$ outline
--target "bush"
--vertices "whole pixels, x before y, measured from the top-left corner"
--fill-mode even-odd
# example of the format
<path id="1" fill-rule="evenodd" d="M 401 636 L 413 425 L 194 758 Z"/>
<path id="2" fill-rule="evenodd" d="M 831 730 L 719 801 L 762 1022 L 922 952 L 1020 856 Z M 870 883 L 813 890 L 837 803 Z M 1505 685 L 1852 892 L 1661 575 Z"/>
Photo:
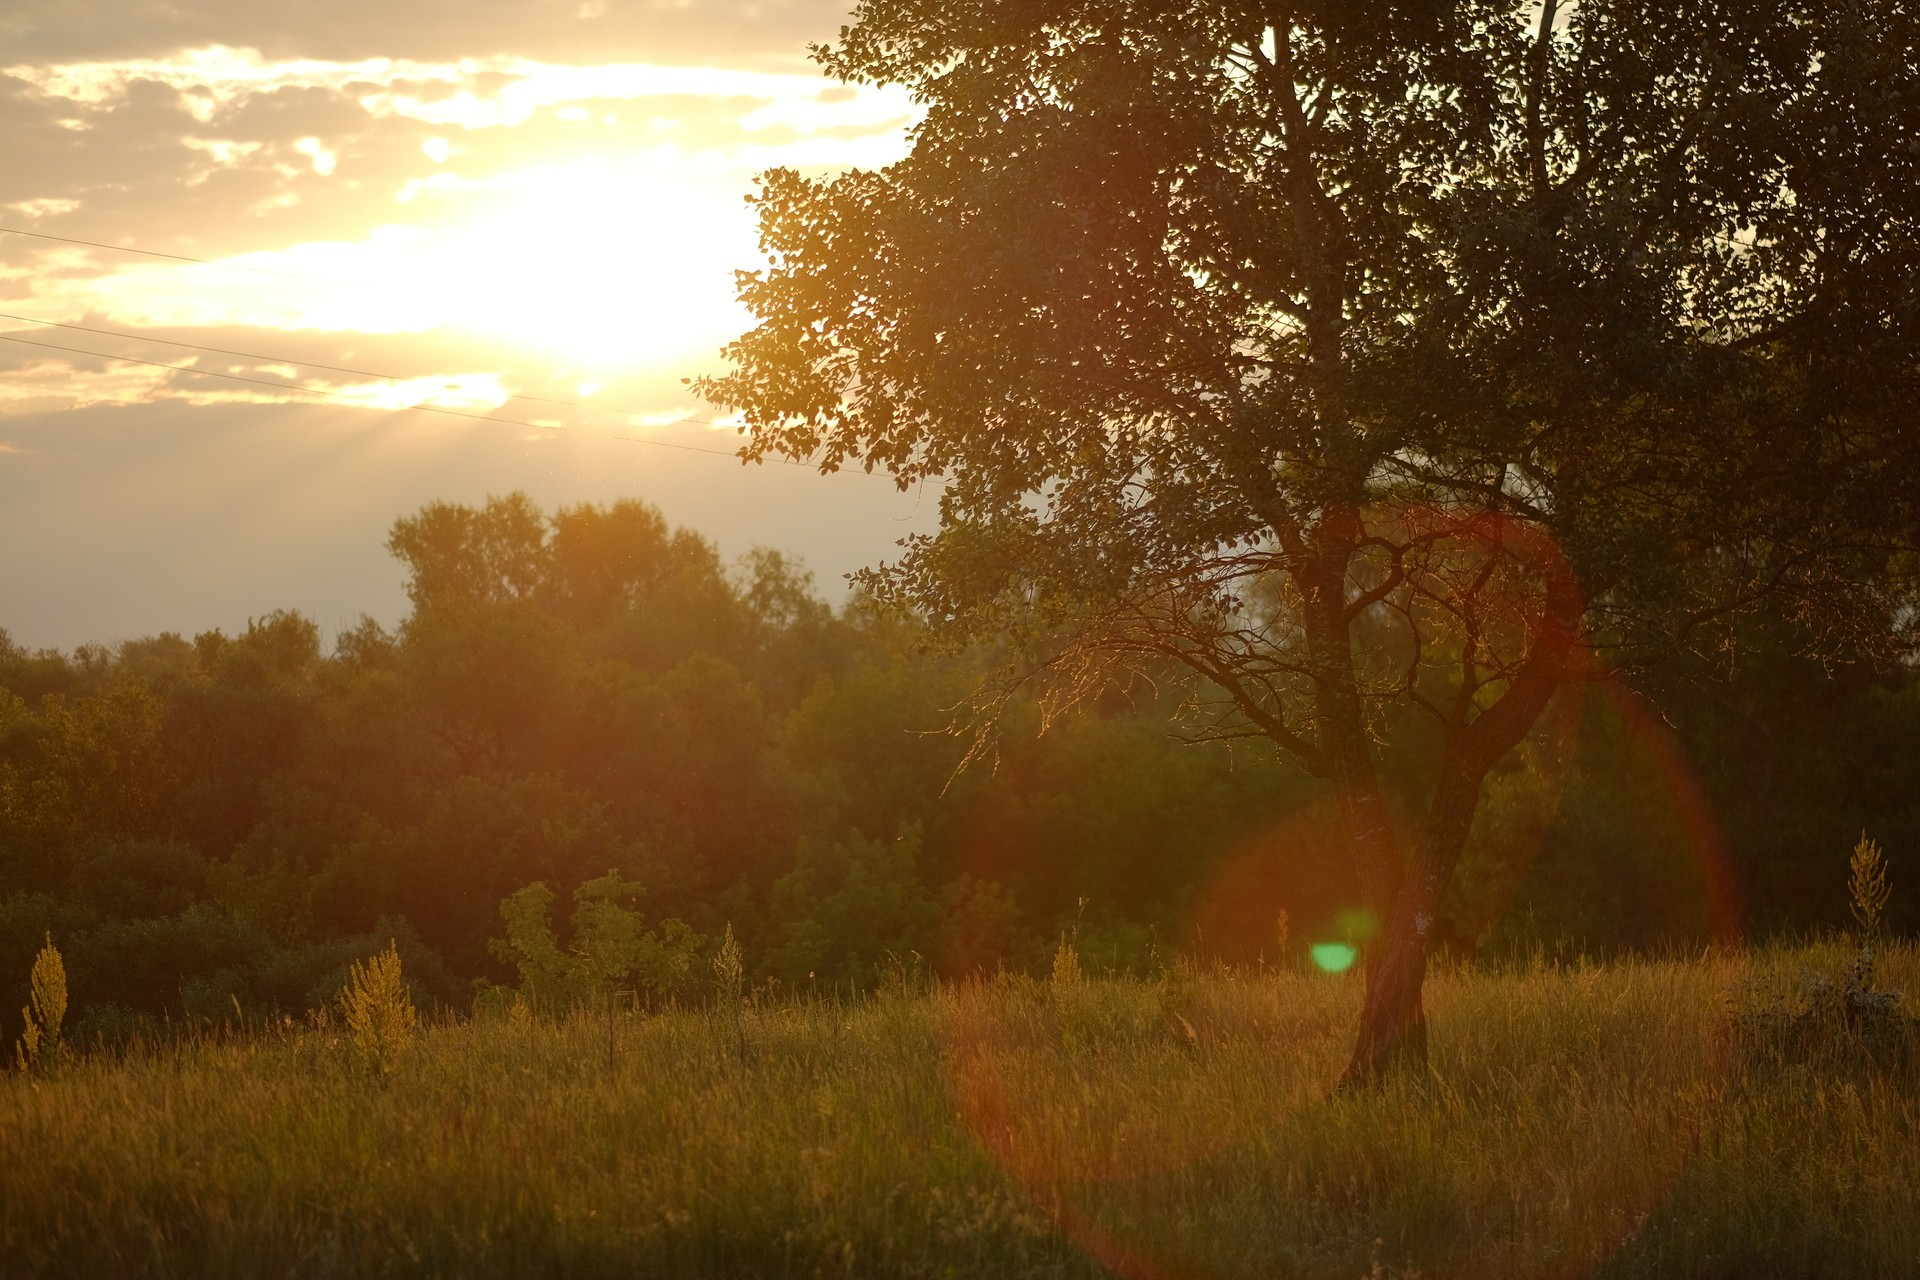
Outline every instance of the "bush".
<path id="1" fill-rule="evenodd" d="M 555 895 L 543 881 L 529 885 L 509 896 L 499 907 L 507 937 L 489 942 L 494 957 L 515 967 L 521 981 L 510 1003 L 523 1002 L 552 1015 L 591 1003 L 609 1005 L 621 993 L 669 997 L 685 984 L 701 946 L 699 937 L 680 919 L 666 919 L 653 930 L 633 906 L 643 889 L 612 871 L 576 889 L 570 926 L 572 950 L 563 950 L 549 920 Z M 499 989 L 482 982 L 475 998 L 482 1007 L 500 1004 Z"/>

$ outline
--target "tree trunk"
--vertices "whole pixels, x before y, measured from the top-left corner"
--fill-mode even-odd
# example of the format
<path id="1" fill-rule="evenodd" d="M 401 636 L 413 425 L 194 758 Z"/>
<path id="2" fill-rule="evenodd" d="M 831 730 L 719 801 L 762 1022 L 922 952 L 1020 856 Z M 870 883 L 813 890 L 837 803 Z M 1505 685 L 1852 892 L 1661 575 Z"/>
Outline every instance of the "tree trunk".
<path id="1" fill-rule="evenodd" d="M 1421 997 L 1426 962 L 1424 938 L 1415 935 L 1419 920 L 1433 915 L 1407 892 L 1418 887 L 1407 871 L 1380 780 L 1353 665 L 1345 595 L 1346 568 L 1351 550 L 1343 547 L 1295 570 L 1306 595 L 1305 627 L 1314 673 L 1317 729 L 1346 841 L 1352 854 L 1366 908 L 1382 921 L 1382 934 L 1367 948 L 1366 971 L 1367 990 L 1358 1045 L 1342 1084 L 1370 1078 L 1409 1051 L 1424 1057 L 1425 1025 Z"/>
<path id="2" fill-rule="evenodd" d="M 1372 738 L 1353 667 L 1349 623 L 1346 617 L 1345 580 L 1352 547 L 1346 544 L 1324 552 L 1295 572 L 1306 596 L 1305 628 L 1313 674 L 1316 729 L 1345 837 L 1352 854 L 1367 908 L 1384 916 L 1399 888 L 1402 857 L 1377 769 Z"/>
<path id="3" fill-rule="evenodd" d="M 1339 1084 L 1343 1089 L 1369 1083 L 1401 1065 L 1424 1066 L 1427 1043 L 1422 993 L 1430 944 L 1448 884 L 1466 844 L 1485 772 L 1474 760 L 1448 758 L 1411 866 L 1407 868 L 1366 968 L 1366 991 L 1355 1049 Z"/>
<path id="4" fill-rule="evenodd" d="M 1337 1085 L 1344 1090 L 1371 1083 L 1403 1065 L 1423 1066 L 1427 1057 L 1427 1033 L 1422 994 L 1427 962 L 1426 940 L 1407 922 L 1397 918 L 1391 922 L 1368 959 L 1365 972 L 1366 988 L 1359 1030 L 1353 1054 Z"/>
<path id="5" fill-rule="evenodd" d="M 1457 726 L 1443 755 L 1442 770 L 1414 856 L 1403 875 L 1376 949 L 1366 967 L 1367 987 L 1355 1051 L 1340 1081 L 1342 1089 L 1364 1084 L 1403 1064 L 1425 1064 L 1426 1032 L 1422 993 L 1428 955 L 1447 887 L 1467 843 L 1486 774 L 1494 762 L 1519 742 L 1541 714 L 1554 689 L 1549 677 L 1565 669 L 1551 653 L 1494 709 L 1469 726 Z"/>
<path id="6" fill-rule="evenodd" d="M 1485 778 L 1492 765 L 1526 737 L 1560 686 L 1584 677 L 1587 656 L 1579 627 L 1584 607 L 1572 569 L 1554 547 L 1535 541 L 1547 577 L 1544 606 L 1532 647 L 1500 698 L 1480 712 L 1470 713 L 1472 688 L 1464 688 L 1443 747 L 1440 775 L 1415 852 L 1401 876 L 1375 953 L 1368 957 L 1366 995 L 1354 1053 L 1340 1081 L 1343 1089 L 1363 1084 L 1406 1062 L 1425 1064 L 1426 1032 L 1422 995 L 1428 952 L 1448 885 L 1467 842 Z"/>

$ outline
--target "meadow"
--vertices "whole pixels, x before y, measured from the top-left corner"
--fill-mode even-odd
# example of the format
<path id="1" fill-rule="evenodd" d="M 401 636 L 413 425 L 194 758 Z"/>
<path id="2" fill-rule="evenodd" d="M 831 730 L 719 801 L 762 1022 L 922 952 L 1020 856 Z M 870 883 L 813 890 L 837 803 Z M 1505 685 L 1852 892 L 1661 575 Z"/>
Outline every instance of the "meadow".
<path id="1" fill-rule="evenodd" d="M 1902 1044 L 1871 1051 L 1842 1021 L 1781 1037 L 1741 1029 L 1755 1010 L 1796 1011 L 1853 953 L 1831 942 L 1736 953 L 1443 969 L 1430 981 L 1431 1071 L 1351 1094 L 1330 1090 L 1350 1043 L 1361 983 L 1308 972 L 1178 968 L 1161 979 L 1015 978 L 940 984 L 901 975 L 873 997 L 722 1001 L 710 1007 L 547 1020 L 525 1013 L 428 1021 L 406 1049 L 377 1062 L 357 1051 L 342 1022 L 210 1028 L 176 1040 L 94 1052 L 0 1082 L 0 1254 L 7 1276 L 710 1276 L 1175 1277 L 1912 1276 L 1920 1269 L 1920 1073 Z M 1879 959 L 1882 987 L 1920 980 L 1920 949 L 1894 944 Z"/>

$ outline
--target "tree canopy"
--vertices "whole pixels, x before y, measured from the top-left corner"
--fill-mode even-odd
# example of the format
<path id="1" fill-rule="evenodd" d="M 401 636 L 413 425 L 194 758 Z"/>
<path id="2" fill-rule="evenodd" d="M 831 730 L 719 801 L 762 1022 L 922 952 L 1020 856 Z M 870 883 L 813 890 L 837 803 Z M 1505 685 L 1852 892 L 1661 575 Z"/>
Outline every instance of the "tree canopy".
<path id="1" fill-rule="evenodd" d="M 1334 787 L 1347 843 L 1383 931 L 1368 957 L 1368 1002 L 1349 1078 L 1364 1078 L 1425 1041 L 1419 994 L 1431 926 L 1466 841 L 1488 771 L 1531 732 L 1558 691 L 1675 649 L 1723 653 L 1759 601 L 1794 619 L 1807 645 L 1897 652 L 1914 617 L 1898 571 L 1920 525 L 1920 304 L 1920 11 L 1902 0 L 1867 7 L 1778 0 L 1350 4 L 1112 0 L 866 0 L 819 62 L 842 80 L 906 84 L 924 109 L 909 156 L 884 170 L 820 179 L 774 170 L 757 196 L 767 268 L 741 278 L 756 323 L 703 393 L 746 414 L 748 451 L 883 468 L 904 484 L 943 479 L 941 527 L 867 580 L 957 646 L 1011 636 L 1010 685 L 1042 680 L 1061 706 L 1106 687 L 1117 673 L 1180 668 L 1218 734 L 1256 734 Z M 1377 727 L 1396 704 L 1430 714 L 1438 764 L 1414 834 L 1397 836 L 1380 776 Z"/>

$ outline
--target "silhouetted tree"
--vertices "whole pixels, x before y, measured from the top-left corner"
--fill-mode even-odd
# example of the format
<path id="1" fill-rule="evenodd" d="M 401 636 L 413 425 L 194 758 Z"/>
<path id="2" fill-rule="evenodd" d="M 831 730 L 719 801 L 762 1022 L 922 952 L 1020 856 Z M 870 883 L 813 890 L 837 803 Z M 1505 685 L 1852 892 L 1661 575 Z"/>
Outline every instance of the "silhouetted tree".
<path id="1" fill-rule="evenodd" d="M 1711 649 L 1758 600 L 1884 638 L 1901 618 L 1881 570 L 1915 527 L 1920 163 L 1920 12 L 1904 0 L 1864 7 L 1781 0 L 1368 4 L 1131 0 L 866 0 L 820 62 L 842 80 L 906 84 L 926 111 L 906 160 L 821 181 L 774 170 L 757 198 L 769 268 L 744 278 L 741 297 L 759 320 L 703 394 L 746 415 L 749 453 L 885 468 L 904 486 L 942 477 L 941 526 L 867 584 L 920 614 L 951 647 L 1010 640 L 1007 677 L 982 694 L 987 723 L 1011 690 L 1040 682 L 1055 712 L 1163 663 L 1183 666 L 1214 735 L 1259 735 L 1331 785 L 1355 869 L 1378 922 L 1350 1082 L 1425 1049 L 1421 991 L 1432 928 L 1491 768 L 1527 736 L 1559 689 L 1679 643 Z M 1425 814 L 1403 840 L 1390 819 L 1375 728 L 1393 703 L 1429 713 L 1436 727 Z"/>

